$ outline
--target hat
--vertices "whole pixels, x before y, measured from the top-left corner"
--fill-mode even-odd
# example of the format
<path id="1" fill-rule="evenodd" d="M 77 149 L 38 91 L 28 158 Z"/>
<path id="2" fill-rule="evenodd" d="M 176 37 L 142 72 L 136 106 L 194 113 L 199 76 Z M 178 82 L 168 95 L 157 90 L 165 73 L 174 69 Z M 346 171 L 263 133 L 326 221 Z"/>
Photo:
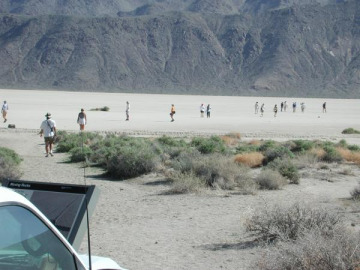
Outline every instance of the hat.
<path id="1" fill-rule="evenodd" d="M 48 112 L 48 114 L 47 112 L 45 116 L 49 118 L 51 118 L 51 113 Z"/>

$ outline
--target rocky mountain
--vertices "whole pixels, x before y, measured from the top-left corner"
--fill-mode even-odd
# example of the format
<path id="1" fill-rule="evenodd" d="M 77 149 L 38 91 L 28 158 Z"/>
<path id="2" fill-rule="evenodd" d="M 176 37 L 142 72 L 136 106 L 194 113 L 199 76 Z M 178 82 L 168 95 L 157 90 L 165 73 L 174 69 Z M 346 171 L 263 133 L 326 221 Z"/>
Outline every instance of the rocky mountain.
<path id="1" fill-rule="evenodd" d="M 54 0 L 42 1 L 38 0 L 18 1 L 2 0 L 0 6 L 0 58 L 4 64 L 0 66 L 0 88 L 17 88 L 58 89 L 82 91 L 102 91 L 226 95 L 306 96 L 311 97 L 360 97 L 360 9 L 359 0 L 338 1 L 334 0 L 313 1 L 277 0 L 162 0 L 154 1 L 136 0 L 84 0 L 76 1 Z"/>

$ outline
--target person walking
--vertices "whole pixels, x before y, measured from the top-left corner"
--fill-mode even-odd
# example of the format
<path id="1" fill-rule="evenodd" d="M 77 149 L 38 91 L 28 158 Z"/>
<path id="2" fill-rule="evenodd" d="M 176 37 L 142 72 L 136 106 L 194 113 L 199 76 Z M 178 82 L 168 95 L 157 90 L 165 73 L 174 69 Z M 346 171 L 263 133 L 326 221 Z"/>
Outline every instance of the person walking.
<path id="1" fill-rule="evenodd" d="M 259 105 L 257 101 L 255 104 L 255 114 L 257 114 L 259 110 Z"/>
<path id="2" fill-rule="evenodd" d="M 292 106 L 293 108 L 293 113 L 297 112 L 296 111 L 297 103 L 295 102 L 294 101 Z"/>
<path id="3" fill-rule="evenodd" d="M 56 135 L 56 125 L 55 121 L 51 119 L 51 113 L 48 113 L 45 115 L 46 119 L 41 123 L 40 130 L 39 135 L 40 133 L 40 137 L 44 136 L 45 146 L 46 156 L 44 157 L 48 157 L 49 155 L 53 156 L 53 150 L 52 152 L 54 140 Z"/>
<path id="4" fill-rule="evenodd" d="M 284 112 L 286 112 L 288 107 L 287 102 L 288 101 L 284 101 Z"/>
<path id="5" fill-rule="evenodd" d="M 200 108 L 200 112 L 202 119 L 204 116 L 205 108 L 204 104 L 201 104 Z"/>
<path id="6" fill-rule="evenodd" d="M 303 114 L 305 110 L 305 104 L 303 101 L 301 104 L 301 110 Z"/>
<path id="7" fill-rule="evenodd" d="M 277 116 L 278 108 L 276 103 L 273 110 L 274 112 L 274 117 L 276 117 Z"/>
<path id="8" fill-rule="evenodd" d="M 323 110 L 323 114 L 324 113 L 328 112 L 326 110 L 326 102 L 324 102 L 322 106 Z"/>
<path id="9" fill-rule="evenodd" d="M 4 121 L 4 123 L 7 122 L 7 113 L 9 109 L 9 107 L 7 101 L 4 101 L 2 107 L 1 112 L 2 110 L 2 114 Z"/>
<path id="10" fill-rule="evenodd" d="M 130 104 L 128 100 L 126 103 L 126 121 L 129 121 L 130 105 Z"/>
<path id="11" fill-rule="evenodd" d="M 284 107 L 284 102 L 281 102 L 281 113 L 283 111 Z"/>
<path id="12" fill-rule="evenodd" d="M 263 117 L 264 111 L 264 103 L 263 103 L 260 108 L 261 115 L 259 116 Z"/>
<path id="13" fill-rule="evenodd" d="M 209 103 L 207 106 L 206 112 L 207 110 L 207 118 L 210 118 L 211 111 L 211 107 Z"/>
<path id="14" fill-rule="evenodd" d="M 77 122 L 80 126 L 80 130 L 83 131 L 85 127 L 85 126 L 87 123 L 87 118 L 86 113 L 85 113 L 83 108 L 81 108 L 81 110 L 79 114 L 78 115 Z"/>
<path id="15" fill-rule="evenodd" d="M 175 107 L 173 103 L 171 106 L 170 116 L 171 118 L 171 122 L 174 122 L 174 117 L 173 117 L 176 111 L 175 112 Z"/>

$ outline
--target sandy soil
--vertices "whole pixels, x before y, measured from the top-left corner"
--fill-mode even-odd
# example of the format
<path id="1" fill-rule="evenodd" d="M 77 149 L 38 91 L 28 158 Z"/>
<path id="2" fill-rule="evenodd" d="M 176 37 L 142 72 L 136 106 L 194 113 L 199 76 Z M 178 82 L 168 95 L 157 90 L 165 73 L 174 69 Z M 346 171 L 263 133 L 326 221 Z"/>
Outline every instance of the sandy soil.
<path id="1" fill-rule="evenodd" d="M 205 191 L 201 194 L 171 195 L 160 195 L 168 186 L 161 175 L 153 174 L 122 182 L 111 181 L 101 176 L 102 171 L 94 168 L 83 169 L 81 164 L 68 164 L 66 154 L 57 154 L 53 157 L 45 158 L 43 140 L 36 134 L 46 112 L 51 112 L 59 130 L 77 131 L 76 117 L 82 106 L 86 110 L 89 121 L 86 129 L 90 131 L 115 132 L 136 135 L 154 136 L 164 134 L 181 136 L 223 134 L 230 132 L 240 132 L 245 140 L 270 138 L 284 140 L 296 138 L 338 140 L 344 138 L 351 143 L 360 143 L 360 135 L 342 135 L 341 131 L 349 126 L 360 130 L 358 118 L 360 111 L 357 100 L 335 100 L 245 97 L 215 97 L 90 93 L 41 91 L 0 90 L 0 98 L 9 102 L 8 123 L 0 125 L 0 145 L 13 149 L 23 157 L 22 167 L 24 180 L 96 185 L 102 191 L 94 214 L 91 218 L 91 237 L 93 254 L 111 257 L 127 269 L 251 269 L 251 263 L 261 252 L 261 248 L 249 244 L 244 224 L 255 210 L 278 203 L 306 202 L 311 204 L 338 208 L 356 228 L 360 228 L 359 213 L 348 199 L 351 191 L 357 184 L 360 169 L 353 164 L 329 165 L 329 169 L 323 171 L 315 165 L 302 171 L 301 185 L 290 185 L 279 191 L 261 191 L 254 195 L 242 195 L 229 191 Z M 302 114 L 299 108 L 295 114 L 289 108 L 287 112 L 279 112 L 275 119 L 271 110 L 275 104 L 285 100 L 290 104 L 294 101 L 306 103 L 306 110 Z M 201 103 L 210 103 L 213 109 L 210 119 L 200 118 L 199 107 Z M 254 101 L 265 102 L 266 109 L 264 117 L 254 114 Z M 131 121 L 125 122 L 125 103 L 128 99 L 131 104 Z M 175 123 L 170 122 L 169 112 L 172 102 L 176 107 Z M 109 106 L 110 112 L 89 111 L 104 106 Z M 326 100 L 328 108 L 327 114 L 321 112 L 321 105 Z M 7 124 L 15 124 L 17 129 L 8 129 Z M 80 252 L 86 250 L 86 238 Z"/>

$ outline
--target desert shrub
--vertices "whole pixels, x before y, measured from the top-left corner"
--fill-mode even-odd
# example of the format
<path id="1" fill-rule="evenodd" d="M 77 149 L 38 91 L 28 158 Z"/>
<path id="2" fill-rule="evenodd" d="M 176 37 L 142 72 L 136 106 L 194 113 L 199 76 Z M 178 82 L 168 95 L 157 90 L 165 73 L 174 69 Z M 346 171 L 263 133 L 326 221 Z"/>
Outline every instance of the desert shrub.
<path id="1" fill-rule="evenodd" d="M 158 157 L 151 148 L 150 144 L 142 143 L 138 143 L 140 144 L 129 146 L 131 145 L 124 146 L 117 150 L 117 152 L 110 156 L 106 168 L 108 174 L 112 177 L 119 179 L 126 179 L 139 176 L 143 174 L 149 173 L 155 169 L 158 162 Z"/>
<path id="2" fill-rule="evenodd" d="M 348 147 L 346 140 L 342 139 L 336 144 L 337 147 L 346 148 Z"/>
<path id="3" fill-rule="evenodd" d="M 264 169 L 266 170 L 262 170 L 260 174 L 255 178 L 255 182 L 259 185 L 260 189 L 275 190 L 281 189 L 283 186 L 287 184 L 287 180 L 277 171 L 275 171 L 268 169 Z"/>
<path id="4" fill-rule="evenodd" d="M 216 136 L 211 136 L 210 138 L 198 137 L 193 138 L 191 142 L 191 145 L 197 148 L 201 153 L 206 154 L 218 152 L 219 153 L 224 153 L 226 149 L 225 145 L 223 141 L 220 137 Z"/>
<path id="5" fill-rule="evenodd" d="M 287 178 L 291 184 L 299 184 L 300 178 L 300 176 L 297 168 L 291 160 L 287 158 L 282 159 L 278 158 L 268 164 L 267 167 L 273 170 L 274 170 L 278 171 L 281 175 Z"/>
<path id="6" fill-rule="evenodd" d="M 0 147 L 0 157 L 6 161 L 6 162 L 13 163 L 15 165 L 19 165 L 21 163 L 22 159 L 14 150 L 8 148 L 2 147 Z"/>
<path id="7" fill-rule="evenodd" d="M 272 140 L 268 140 L 266 141 L 262 144 L 259 147 L 259 151 L 264 152 L 271 148 L 276 148 L 274 147 L 279 146 L 279 143 L 276 142 Z"/>
<path id="8" fill-rule="evenodd" d="M 350 192 L 352 199 L 356 200 L 360 200 L 360 181 L 357 187 L 356 187 Z"/>
<path id="9" fill-rule="evenodd" d="M 194 174 L 195 173 L 189 172 L 183 173 L 175 171 L 176 172 L 172 172 L 169 178 L 172 182 L 171 188 L 169 190 L 164 193 L 166 194 L 180 194 L 198 192 L 205 188 L 205 182 Z"/>
<path id="10" fill-rule="evenodd" d="M 305 205 L 301 205 L 296 203 L 288 207 L 276 205 L 276 206 L 258 211 L 249 219 L 246 225 L 247 231 L 252 232 L 260 238 L 270 240 L 280 240 L 285 241 L 292 240 L 296 240 L 303 236 L 310 231 L 315 230 L 319 230 L 325 235 L 333 232 L 338 227 L 342 225 L 342 221 L 340 216 L 327 209 L 318 209 Z"/>
<path id="11" fill-rule="evenodd" d="M 0 147 L 0 182 L 2 182 L 2 180 L 9 179 L 19 179 L 22 174 L 22 173 L 19 166 L 22 160 L 20 156 L 14 151 L 10 149 L 4 147 Z"/>
<path id="12" fill-rule="evenodd" d="M 235 150 L 236 153 L 239 154 L 251 152 L 258 152 L 259 150 L 259 145 L 248 143 L 244 144 L 242 144 L 237 146 Z"/>
<path id="13" fill-rule="evenodd" d="M 89 146 L 91 150 L 91 154 L 88 158 L 90 162 L 97 165 L 102 166 L 106 168 L 110 158 L 117 154 L 123 147 L 133 147 L 138 150 L 140 146 L 147 143 L 151 143 L 142 138 L 136 138 L 128 136 L 118 136 L 113 134 L 109 134 L 100 140 L 94 140 Z"/>
<path id="14" fill-rule="evenodd" d="M 186 151 L 189 149 L 188 144 L 182 139 L 177 139 L 167 136 L 163 136 L 161 137 L 156 139 L 153 145 L 154 149 L 155 152 L 160 155 L 161 158 L 165 163 L 172 159 L 173 159 L 178 156 L 181 152 Z"/>
<path id="15" fill-rule="evenodd" d="M 360 146 L 356 145 L 348 145 L 347 148 L 351 151 L 360 151 Z"/>
<path id="16" fill-rule="evenodd" d="M 56 147 L 56 151 L 59 152 L 68 152 L 72 149 L 77 147 L 81 147 L 84 143 L 84 145 L 89 145 L 93 143 L 93 141 L 102 139 L 102 136 L 96 133 L 87 132 L 77 133 L 68 133 L 64 131 L 61 131 L 57 133 L 59 138 Z"/>
<path id="17" fill-rule="evenodd" d="M 192 171 L 194 166 L 194 162 L 203 158 L 201 154 L 198 150 L 194 149 L 189 149 L 189 150 L 181 152 L 178 156 L 173 159 L 171 163 L 171 167 L 178 171 L 182 172 L 183 173 Z"/>
<path id="18" fill-rule="evenodd" d="M 359 234 L 351 231 L 336 229 L 334 234 L 325 235 L 319 230 L 313 230 L 303 236 L 294 242 L 291 241 L 278 243 L 277 247 L 273 247 L 260 257 L 252 269 L 267 270 L 281 270 L 285 269 L 318 270 L 339 269 L 346 270 L 351 269 L 355 270 L 360 268 L 360 255 L 359 244 L 360 238 Z"/>
<path id="19" fill-rule="evenodd" d="M 85 161 L 91 156 L 92 152 L 92 151 L 89 146 L 84 146 L 82 147 L 76 147 L 70 150 L 70 161 L 73 162 L 80 162 Z"/>
<path id="20" fill-rule="evenodd" d="M 343 134 L 360 134 L 360 131 L 357 130 L 353 128 L 347 128 L 343 130 L 342 133 Z"/>
<path id="21" fill-rule="evenodd" d="M 314 147 L 314 142 L 307 140 L 293 140 L 294 145 L 291 149 L 292 152 L 304 152 L 308 151 Z"/>
<path id="22" fill-rule="evenodd" d="M 236 155 L 234 160 L 238 163 L 243 164 L 252 168 L 256 167 L 260 167 L 262 165 L 264 158 L 263 154 L 258 152 L 251 152 L 249 153 L 245 153 Z"/>
<path id="23" fill-rule="evenodd" d="M 164 136 L 157 138 L 157 141 L 162 145 L 164 145 L 172 147 L 186 147 L 187 145 L 187 143 L 182 139 L 177 139 L 167 136 L 164 135 Z"/>
<path id="24" fill-rule="evenodd" d="M 337 162 L 341 162 L 343 159 L 341 155 L 339 153 L 334 146 L 325 145 L 323 149 L 324 149 L 325 153 L 326 154 L 322 157 L 322 161 L 329 162 L 327 163 Z"/>
<path id="25" fill-rule="evenodd" d="M 107 106 L 103 106 L 105 107 L 99 107 L 90 109 L 90 111 L 108 111 L 111 109 Z"/>
<path id="26" fill-rule="evenodd" d="M 288 148 L 281 146 L 274 146 L 276 147 L 269 148 L 264 152 L 265 160 L 264 158 L 264 163 L 265 165 L 270 162 L 278 158 L 293 158 L 294 156 L 294 155 Z"/>

